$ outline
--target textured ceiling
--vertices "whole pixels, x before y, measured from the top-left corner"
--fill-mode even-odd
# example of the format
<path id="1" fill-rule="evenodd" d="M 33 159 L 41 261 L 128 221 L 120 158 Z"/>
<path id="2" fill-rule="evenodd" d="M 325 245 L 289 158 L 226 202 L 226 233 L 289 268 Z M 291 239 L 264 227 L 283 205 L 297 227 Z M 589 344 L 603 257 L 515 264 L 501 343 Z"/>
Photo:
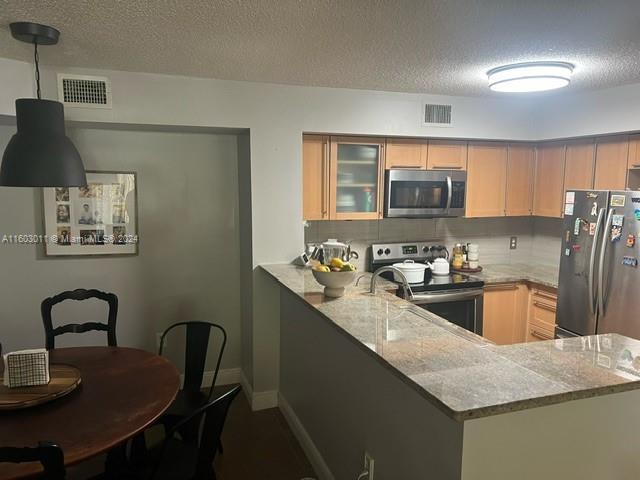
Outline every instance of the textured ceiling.
<path id="1" fill-rule="evenodd" d="M 498 95 L 487 90 L 485 72 L 492 67 L 506 63 L 544 59 L 570 61 L 578 66 L 570 90 L 596 89 L 640 81 L 640 0 L 369 0 L 166 0 L 162 1 L 66 0 L 0 0 L 0 57 L 30 60 L 31 48 L 11 39 L 7 25 L 13 21 L 33 21 L 57 27 L 62 32 L 59 46 L 41 48 L 42 64 L 91 67 L 276 83 L 462 95 Z"/>

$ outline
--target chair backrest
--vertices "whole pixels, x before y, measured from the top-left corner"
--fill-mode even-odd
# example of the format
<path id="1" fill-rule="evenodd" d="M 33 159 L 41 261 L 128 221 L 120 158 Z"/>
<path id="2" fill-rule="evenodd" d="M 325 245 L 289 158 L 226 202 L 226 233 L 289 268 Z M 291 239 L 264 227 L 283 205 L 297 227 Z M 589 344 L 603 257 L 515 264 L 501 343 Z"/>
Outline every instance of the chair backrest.
<path id="1" fill-rule="evenodd" d="M 64 456 L 60 447 L 53 443 L 49 442 L 39 442 L 38 447 L 0 447 L 0 462 L 22 463 L 39 461 L 43 465 L 44 471 L 44 478 L 50 480 L 60 480 L 65 478 Z"/>
<path id="2" fill-rule="evenodd" d="M 77 289 L 72 291 L 66 291 L 42 301 L 41 307 L 41 311 L 45 332 L 46 349 L 49 350 L 55 348 L 55 337 L 62 334 L 69 333 L 82 333 L 94 330 L 107 332 L 108 342 L 108 346 L 117 346 L 116 333 L 116 322 L 118 306 L 118 299 L 115 294 L 103 292 L 95 289 Z M 66 300 L 73 300 L 80 301 L 85 300 L 95 298 L 107 302 L 109 307 L 107 323 L 93 322 L 89 322 L 81 324 L 66 324 L 54 328 L 52 322 L 52 310 L 53 306 Z"/>
<path id="3" fill-rule="evenodd" d="M 180 327 L 184 327 L 186 331 L 184 375 L 184 383 L 183 390 L 190 392 L 198 392 L 202 389 L 202 384 L 206 363 L 212 329 L 218 331 L 221 335 L 220 347 L 217 355 L 214 373 L 208 396 L 210 400 L 214 388 L 227 339 L 227 334 L 223 327 L 214 323 L 199 321 L 189 321 L 176 323 L 167 328 L 163 333 L 160 340 L 159 354 L 162 355 L 165 345 L 165 341 L 169 333 Z"/>
<path id="4" fill-rule="evenodd" d="M 220 437 L 223 430 L 229 408 L 232 402 L 241 390 L 241 386 L 236 386 L 228 392 L 199 408 L 176 424 L 168 431 L 160 459 L 153 468 L 150 479 L 154 479 L 163 462 L 171 459 L 166 459 L 167 448 L 173 437 L 185 425 L 200 418 L 200 433 L 197 445 L 193 445 L 197 450 L 196 460 L 192 475 L 188 480 L 209 480 L 213 477 L 213 462 L 220 445 Z"/>

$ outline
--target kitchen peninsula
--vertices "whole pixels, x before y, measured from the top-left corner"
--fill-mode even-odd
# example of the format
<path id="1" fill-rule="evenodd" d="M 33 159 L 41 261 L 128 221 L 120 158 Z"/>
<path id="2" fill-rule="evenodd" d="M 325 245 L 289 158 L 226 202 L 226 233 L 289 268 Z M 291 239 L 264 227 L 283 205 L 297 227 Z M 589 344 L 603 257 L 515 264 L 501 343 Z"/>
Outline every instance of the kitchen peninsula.
<path id="1" fill-rule="evenodd" d="M 640 396 L 640 342 L 614 334 L 505 346 L 498 346 L 384 291 L 370 296 L 366 277 L 339 299 L 327 300 L 309 270 L 289 265 L 266 265 L 262 267 L 280 286 L 281 349 L 280 402 L 283 412 L 299 426 L 298 433 L 317 469 L 337 479 L 357 478 L 365 450 L 376 460 L 376 478 L 412 479 L 417 478 L 480 480 L 543 479 L 633 479 L 640 470 L 640 457 L 634 433 L 640 428 L 640 414 L 637 407 Z"/>

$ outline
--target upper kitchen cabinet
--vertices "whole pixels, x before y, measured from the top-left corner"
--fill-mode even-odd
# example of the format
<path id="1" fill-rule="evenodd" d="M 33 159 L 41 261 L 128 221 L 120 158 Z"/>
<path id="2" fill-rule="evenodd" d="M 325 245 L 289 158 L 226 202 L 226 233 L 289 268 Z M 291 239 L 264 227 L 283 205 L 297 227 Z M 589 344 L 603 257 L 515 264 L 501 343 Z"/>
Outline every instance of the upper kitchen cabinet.
<path id="1" fill-rule="evenodd" d="M 595 144 L 593 139 L 583 140 L 571 141 L 566 144 L 564 185 L 564 191 L 579 189 L 592 189 L 594 185 L 595 151 Z"/>
<path id="2" fill-rule="evenodd" d="M 467 142 L 463 141 L 452 141 L 430 140 L 428 143 L 426 168 L 430 170 L 467 170 L 467 165 L 468 151 Z"/>
<path id="3" fill-rule="evenodd" d="M 427 141 L 416 139 L 400 139 L 386 138 L 385 169 L 397 169 L 401 168 L 414 169 L 427 169 Z"/>
<path id="4" fill-rule="evenodd" d="M 329 202 L 329 218 L 333 220 L 358 220 L 382 218 L 383 179 L 385 140 L 377 138 L 345 137 L 331 137 L 330 145 Z"/>
<path id="5" fill-rule="evenodd" d="M 629 146 L 629 140 L 627 136 L 623 135 L 598 138 L 596 142 L 596 161 L 595 170 L 594 189 L 603 190 L 609 189 L 616 190 L 625 190 L 627 181 L 627 169 Z"/>
<path id="6" fill-rule="evenodd" d="M 547 217 L 562 217 L 563 210 L 564 192 L 563 188 L 565 167 L 565 145 L 557 143 L 540 144 L 536 150 L 536 169 L 534 185 L 533 215 Z"/>
<path id="7" fill-rule="evenodd" d="M 633 135 L 629 137 L 628 169 L 640 169 L 640 135 Z"/>
<path id="8" fill-rule="evenodd" d="M 303 135 L 303 219 L 308 220 L 325 220 L 329 218 L 329 137 L 317 135 Z"/>
<path id="9" fill-rule="evenodd" d="M 629 137 L 628 171 L 628 175 L 627 188 L 634 190 L 640 189 L 640 135 L 634 135 Z"/>
<path id="10" fill-rule="evenodd" d="M 533 193 L 532 189 L 535 167 L 535 150 L 533 146 L 522 144 L 512 144 L 508 146 L 508 153 L 506 183 L 506 216 L 530 216 L 532 212 Z"/>
<path id="11" fill-rule="evenodd" d="M 466 217 L 493 217 L 505 215 L 505 201 L 507 166 L 507 146 L 501 143 L 493 142 L 483 142 L 481 143 L 472 143 L 468 145 Z"/>

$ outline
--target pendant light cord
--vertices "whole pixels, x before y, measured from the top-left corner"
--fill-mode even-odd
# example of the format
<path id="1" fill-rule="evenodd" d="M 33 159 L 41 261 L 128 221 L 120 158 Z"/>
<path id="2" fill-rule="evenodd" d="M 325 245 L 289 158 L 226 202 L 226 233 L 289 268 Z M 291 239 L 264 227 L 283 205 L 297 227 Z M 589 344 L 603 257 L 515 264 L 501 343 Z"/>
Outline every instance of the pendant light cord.
<path id="1" fill-rule="evenodd" d="M 35 49 L 34 50 L 35 72 L 36 83 L 37 89 L 37 99 L 41 99 L 40 77 L 39 65 L 38 44 L 37 42 L 34 42 Z"/>

